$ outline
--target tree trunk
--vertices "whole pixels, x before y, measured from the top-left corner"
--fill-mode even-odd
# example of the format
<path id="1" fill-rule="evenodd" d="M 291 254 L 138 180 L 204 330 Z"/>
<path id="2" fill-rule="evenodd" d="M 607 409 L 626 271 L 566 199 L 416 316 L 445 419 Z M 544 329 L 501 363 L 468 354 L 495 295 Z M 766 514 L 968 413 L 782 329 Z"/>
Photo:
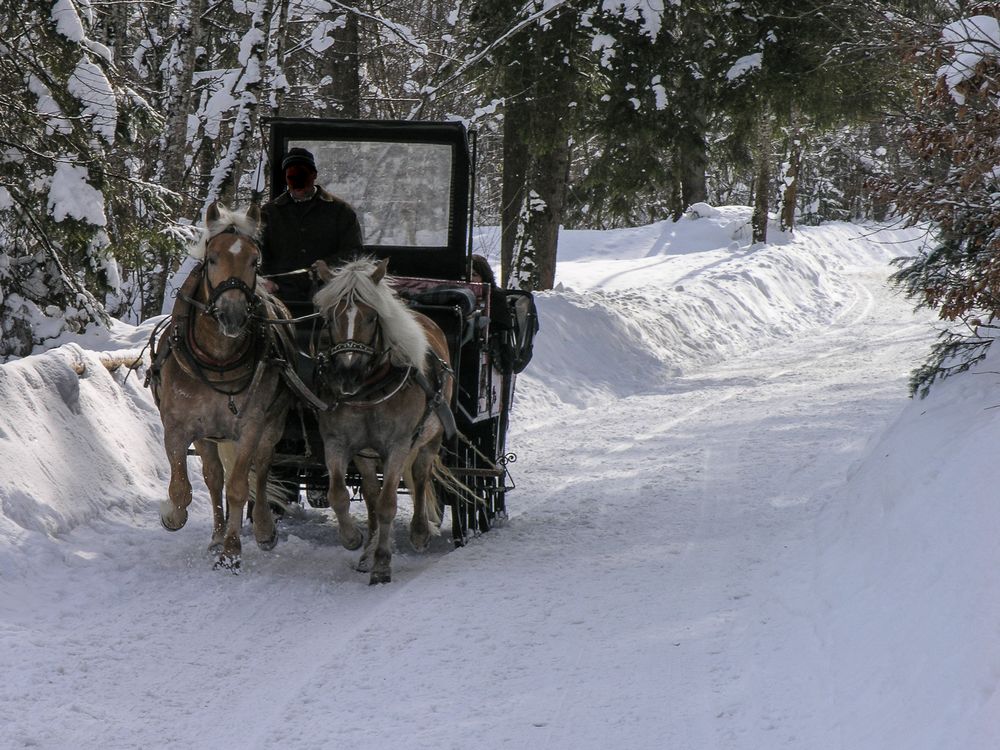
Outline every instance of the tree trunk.
<path id="1" fill-rule="evenodd" d="M 684 210 L 696 203 L 707 201 L 706 173 L 708 164 L 708 158 L 705 132 L 706 122 L 704 107 L 699 103 L 687 110 L 687 122 L 683 123 L 677 136 L 678 158 L 678 169 L 680 178 L 681 200 Z"/>
<path id="2" fill-rule="evenodd" d="M 789 146 L 787 152 L 787 165 L 782 176 L 783 180 L 782 206 L 780 220 L 781 231 L 791 232 L 794 228 L 802 153 L 802 146 L 801 135 L 797 130 L 793 130 L 789 138 Z"/>
<path id="3" fill-rule="evenodd" d="M 337 19 L 343 17 L 344 25 L 336 29 L 333 35 L 334 43 L 326 57 L 330 85 L 324 88 L 328 95 L 323 97 L 327 111 L 323 116 L 332 117 L 358 118 L 361 116 L 360 101 L 361 80 L 359 66 L 359 25 L 357 15 L 353 12 L 345 13 L 339 10 L 332 14 Z"/>
<path id="4" fill-rule="evenodd" d="M 185 14 L 183 5 L 178 3 L 183 14 L 172 19 L 175 26 L 175 40 L 164 76 L 164 89 L 166 94 L 162 103 L 162 111 L 166 113 L 166 122 L 160 141 L 160 157 L 152 180 L 182 196 L 177 208 L 180 215 L 189 217 L 196 209 L 196 203 L 191 199 L 193 192 L 187 182 L 186 155 L 188 143 L 188 115 L 194 111 L 195 88 L 193 82 L 197 52 L 202 45 L 205 32 L 205 25 L 202 20 L 208 4 L 207 0 L 191 0 Z"/>
<path id="5" fill-rule="evenodd" d="M 683 200 L 682 173 L 682 156 L 680 147 L 675 143 L 671 153 L 670 176 L 668 203 L 672 222 L 677 222 L 683 217 L 686 207 Z"/>
<path id="6" fill-rule="evenodd" d="M 529 110 L 523 97 L 526 80 L 524 65 L 515 63 L 507 68 L 504 75 L 504 89 L 507 96 L 504 107 L 502 155 L 503 165 L 501 195 L 501 285 L 506 288 L 512 287 L 515 251 L 521 231 L 522 216 L 525 212 L 527 175 L 529 163 L 528 139 L 529 135 Z"/>
<path id="7" fill-rule="evenodd" d="M 770 201 L 771 165 L 771 122 L 769 112 L 765 109 L 759 116 L 755 160 L 754 189 L 754 208 L 751 222 L 753 243 L 765 243 L 767 239 L 768 212 Z"/>
<path id="8" fill-rule="evenodd" d="M 247 170 L 251 148 L 260 120 L 261 110 L 272 87 L 266 66 L 274 30 L 272 22 L 277 4 L 280 0 L 262 0 L 252 17 L 250 27 L 243 39 L 251 40 L 251 50 L 234 93 L 238 98 L 232 129 L 224 154 L 215 168 L 204 202 L 205 207 L 218 199 L 232 205 L 238 202 L 240 179 Z"/>
<path id="9" fill-rule="evenodd" d="M 877 153 L 880 149 L 887 159 L 883 169 L 890 171 L 897 169 L 899 165 L 892 163 L 890 148 L 894 148 L 887 137 L 884 123 L 873 123 L 869 128 L 868 143 L 872 152 Z M 873 193 L 868 193 L 871 200 L 871 218 L 879 222 L 886 221 L 891 209 L 891 205 L 880 190 Z M 877 167 L 875 174 L 879 174 Z"/>
<path id="10" fill-rule="evenodd" d="M 680 73 L 679 89 L 677 93 L 681 118 L 676 140 L 678 151 L 677 169 L 679 173 L 682 211 L 699 202 L 705 202 L 707 198 L 706 172 L 708 167 L 708 159 L 706 135 L 708 118 L 705 104 L 708 94 L 705 78 L 694 74 L 690 67 L 685 66 Z M 693 40 L 703 40 L 706 36 L 705 22 L 706 16 L 689 8 L 681 16 L 682 39 Z"/>
<path id="11" fill-rule="evenodd" d="M 530 208 L 526 230 L 531 239 L 534 254 L 531 272 L 527 279 L 527 287 L 531 290 L 548 290 L 554 287 L 557 255 L 558 237 L 564 211 L 571 148 L 567 134 L 563 145 L 549 152 L 546 158 L 535 161 L 535 175 L 531 182 L 534 191 L 536 205 Z"/>
<path id="12" fill-rule="evenodd" d="M 532 291 L 551 289 L 554 284 L 559 229 L 563 219 L 573 123 L 571 102 L 575 100 L 578 87 L 577 75 L 567 61 L 574 55 L 579 16 L 579 11 L 568 9 L 553 19 L 548 27 L 535 33 L 531 68 L 534 79 L 527 103 L 530 112 L 528 150 L 527 212 L 524 216 L 524 236 L 515 243 L 520 250 L 519 256 L 513 259 L 513 275 L 519 287 Z"/>
<path id="13" fill-rule="evenodd" d="M 803 148 L 803 138 L 801 124 L 801 117 L 798 107 L 792 104 L 788 113 L 788 126 L 786 132 L 785 161 L 782 165 L 781 184 L 781 201 L 779 221 L 780 229 L 784 232 L 792 232 L 794 228 Z"/>

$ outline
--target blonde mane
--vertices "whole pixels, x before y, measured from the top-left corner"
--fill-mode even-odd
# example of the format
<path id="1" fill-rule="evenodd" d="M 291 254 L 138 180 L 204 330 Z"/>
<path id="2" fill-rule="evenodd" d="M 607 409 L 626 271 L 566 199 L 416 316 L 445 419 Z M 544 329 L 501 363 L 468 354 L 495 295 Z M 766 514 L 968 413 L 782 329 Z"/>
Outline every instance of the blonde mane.
<path id="1" fill-rule="evenodd" d="M 342 300 L 356 300 L 371 307 L 377 312 L 382 333 L 389 351 L 391 364 L 402 367 L 412 366 L 421 371 L 425 370 L 429 343 L 425 332 L 412 311 L 399 299 L 392 289 L 392 277 L 386 276 L 378 283 L 374 283 L 371 278 L 378 264 L 373 258 L 362 258 L 345 264 L 334 269 L 332 277 L 314 296 L 314 305 L 325 315 Z"/>
<path id="2" fill-rule="evenodd" d="M 188 248 L 188 255 L 197 260 L 203 260 L 210 240 L 232 226 L 238 234 L 251 238 L 255 242 L 259 241 L 259 225 L 244 212 L 230 210 L 224 206 L 218 205 L 219 218 L 214 221 L 208 222 L 206 227 L 200 229 L 200 234 L 193 244 Z"/>

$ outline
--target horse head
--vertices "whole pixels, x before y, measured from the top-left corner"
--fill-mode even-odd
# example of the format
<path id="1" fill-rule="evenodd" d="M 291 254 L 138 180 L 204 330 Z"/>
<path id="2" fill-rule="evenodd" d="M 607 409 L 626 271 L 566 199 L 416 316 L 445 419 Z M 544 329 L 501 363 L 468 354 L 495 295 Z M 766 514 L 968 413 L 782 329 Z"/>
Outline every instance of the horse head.
<path id="1" fill-rule="evenodd" d="M 232 338 L 238 337 L 246 328 L 258 299 L 255 290 L 261 257 L 260 249 L 256 238 L 260 221 L 260 210 L 254 205 L 243 215 L 231 212 L 218 203 L 212 203 L 206 213 L 206 238 L 204 242 L 203 267 L 203 293 L 206 298 L 207 312 L 215 318 L 223 335 Z"/>
<path id="2" fill-rule="evenodd" d="M 328 283 L 317 293 L 316 301 L 323 319 L 319 345 L 319 373 L 325 384 L 334 392 L 344 396 L 357 394 L 376 370 L 387 362 L 387 353 L 380 312 L 385 309 L 386 300 L 396 301 L 391 291 L 381 283 L 386 275 L 387 261 L 376 263 L 370 260 L 349 262 L 332 272 L 324 266 L 319 277 Z"/>

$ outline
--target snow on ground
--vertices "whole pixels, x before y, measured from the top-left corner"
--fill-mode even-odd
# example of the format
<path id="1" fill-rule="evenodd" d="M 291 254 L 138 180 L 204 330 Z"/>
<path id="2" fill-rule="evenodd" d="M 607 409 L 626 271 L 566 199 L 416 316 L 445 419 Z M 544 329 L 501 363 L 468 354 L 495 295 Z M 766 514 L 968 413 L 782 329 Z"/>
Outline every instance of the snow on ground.
<path id="1" fill-rule="evenodd" d="M 267 554 L 246 539 L 241 576 L 211 570 L 208 497 L 199 483 L 188 526 L 174 535 L 161 530 L 156 509 L 168 480 L 155 411 L 139 380 L 100 367 L 96 351 L 140 347 L 150 328 L 118 325 L 111 334 L 67 337 L 59 348 L 0 366 L 0 695 L 3 748 L 319 748 L 747 748 L 990 750 L 1000 745 L 1000 575 L 994 538 L 1000 519 L 995 497 L 1000 471 L 989 450 L 1000 438 L 999 351 L 976 372 L 941 384 L 923 402 L 906 399 L 906 377 L 933 339 L 932 323 L 886 289 L 887 259 L 916 249 L 918 233 L 832 224 L 752 247 L 746 233 L 748 209 L 703 207 L 699 217 L 620 231 L 563 233 L 557 290 L 538 297 L 542 325 L 532 365 L 521 377 L 509 443 L 518 455 L 508 523 L 452 552 L 445 533 L 426 555 L 409 552 L 400 519 L 392 584 L 373 588 L 351 566 L 356 554 L 340 549 L 329 512 L 309 509 L 281 523 L 279 546 Z"/>

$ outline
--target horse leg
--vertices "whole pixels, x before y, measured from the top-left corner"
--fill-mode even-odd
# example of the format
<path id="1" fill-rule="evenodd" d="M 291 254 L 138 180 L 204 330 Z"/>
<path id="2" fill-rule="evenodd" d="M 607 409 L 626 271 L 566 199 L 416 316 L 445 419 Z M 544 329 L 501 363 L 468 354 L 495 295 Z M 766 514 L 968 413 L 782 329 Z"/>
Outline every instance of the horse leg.
<path id="1" fill-rule="evenodd" d="M 417 552 L 427 550 L 432 532 L 431 521 L 436 525 L 439 519 L 431 476 L 434 462 L 440 448 L 440 440 L 434 440 L 431 444 L 422 446 L 416 450 L 408 473 L 410 479 L 408 483 L 413 500 L 414 511 L 410 526 L 410 543 Z"/>
<path id="2" fill-rule="evenodd" d="M 376 514 L 378 526 L 377 541 L 374 552 L 374 564 L 370 578 L 370 585 L 391 582 L 391 532 L 397 509 L 397 490 L 407 456 L 405 452 L 395 449 L 383 463 L 383 480 L 381 489 L 376 502 Z"/>
<path id="3" fill-rule="evenodd" d="M 356 567 L 359 572 L 370 572 L 373 562 L 375 546 L 377 542 L 378 522 L 375 512 L 376 503 L 380 488 L 377 476 L 377 460 L 355 456 L 354 461 L 361 476 L 361 493 L 366 505 L 368 524 L 368 542 Z"/>
<path id="4" fill-rule="evenodd" d="M 357 527 L 350 513 L 350 498 L 345 479 L 345 461 L 335 447 L 329 445 L 326 449 L 326 461 L 329 477 L 328 501 L 337 518 L 340 541 L 347 550 L 356 550 L 363 544 L 363 534 Z"/>
<path id="5" fill-rule="evenodd" d="M 241 440 L 237 445 L 236 455 L 226 485 L 225 492 L 228 515 L 221 553 L 215 567 L 227 569 L 235 573 L 239 570 L 241 562 L 241 542 L 240 537 L 245 506 L 249 495 L 249 480 L 251 453 Z"/>
<path id="6" fill-rule="evenodd" d="M 202 461 L 202 473 L 210 495 L 213 514 L 213 527 L 212 538 L 209 550 L 218 551 L 222 548 L 225 522 L 225 518 L 222 503 L 225 473 L 216 442 L 201 439 L 194 442 L 195 449 Z"/>
<path id="7" fill-rule="evenodd" d="M 191 440 L 186 433 L 182 434 L 176 428 L 170 429 L 164 425 L 164 446 L 170 467 L 171 475 L 168 487 L 168 499 L 160 503 L 160 518 L 162 526 L 169 531 L 177 531 L 185 525 L 188 515 L 187 509 L 192 499 L 192 490 L 187 469 L 187 450 Z"/>
<path id="8" fill-rule="evenodd" d="M 267 482 L 275 447 L 282 434 L 284 426 L 284 418 L 270 422 L 265 430 L 258 445 L 254 458 L 254 464 L 256 476 L 255 496 L 256 500 L 253 505 L 252 520 L 254 535 L 259 548 L 270 552 L 277 544 L 277 533 L 267 493 Z"/>
<path id="9" fill-rule="evenodd" d="M 255 472 L 255 499 L 252 509 L 252 526 L 255 539 L 259 548 L 266 551 L 272 550 L 277 545 L 277 532 L 267 492 L 267 482 L 271 459 L 269 451 L 264 458 L 258 453 L 254 460 Z"/>

